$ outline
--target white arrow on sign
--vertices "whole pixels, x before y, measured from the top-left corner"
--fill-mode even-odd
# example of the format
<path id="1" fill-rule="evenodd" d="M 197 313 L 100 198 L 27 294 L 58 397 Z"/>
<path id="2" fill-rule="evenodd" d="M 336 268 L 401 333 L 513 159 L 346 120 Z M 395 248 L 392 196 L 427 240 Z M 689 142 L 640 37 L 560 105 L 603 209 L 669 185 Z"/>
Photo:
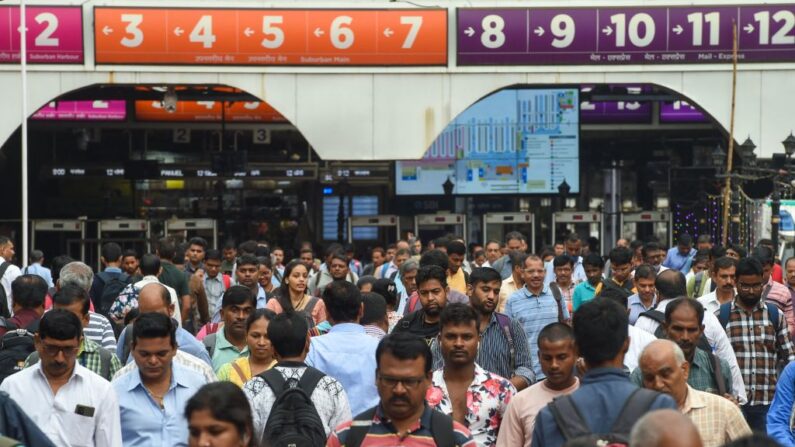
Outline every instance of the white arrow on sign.
<path id="1" fill-rule="evenodd" d="M 534 30 L 534 34 L 535 34 L 540 37 L 543 36 L 544 32 L 544 31 L 543 27 L 539 26 Z"/>
<path id="2" fill-rule="evenodd" d="M 113 32 L 113 29 L 106 25 L 107 26 L 104 26 L 102 30 L 103 34 L 107 36 Z"/>
<path id="3" fill-rule="evenodd" d="M 324 33 L 323 29 L 322 31 L 319 27 L 315 29 L 313 34 L 317 37 L 319 37 L 324 34 Z"/>
<path id="4" fill-rule="evenodd" d="M 387 38 L 391 37 L 394 33 L 394 31 L 389 28 L 386 28 L 383 33 Z"/>
<path id="5" fill-rule="evenodd" d="M 676 24 L 678 25 L 671 30 L 676 34 L 679 35 L 684 31 L 682 27 L 683 26 Z"/>
<path id="6" fill-rule="evenodd" d="M 180 36 L 184 33 L 184 30 L 182 28 L 178 27 L 174 29 L 174 34 L 179 37 Z"/>
<path id="7" fill-rule="evenodd" d="M 610 36 L 611 35 L 613 31 L 611 27 L 610 26 L 606 26 L 606 27 L 602 29 L 602 32 L 608 36 Z"/>
<path id="8" fill-rule="evenodd" d="M 252 37 L 250 36 L 254 34 L 254 32 L 251 28 L 247 27 L 244 31 L 244 33 L 246 36 L 247 37 Z"/>
<path id="9" fill-rule="evenodd" d="M 744 27 L 743 30 L 744 30 L 749 34 L 753 33 L 755 29 L 753 25 L 749 23 L 749 24 Z"/>
<path id="10" fill-rule="evenodd" d="M 468 27 L 464 32 L 468 37 L 472 37 L 475 33 L 475 31 L 472 27 Z"/>

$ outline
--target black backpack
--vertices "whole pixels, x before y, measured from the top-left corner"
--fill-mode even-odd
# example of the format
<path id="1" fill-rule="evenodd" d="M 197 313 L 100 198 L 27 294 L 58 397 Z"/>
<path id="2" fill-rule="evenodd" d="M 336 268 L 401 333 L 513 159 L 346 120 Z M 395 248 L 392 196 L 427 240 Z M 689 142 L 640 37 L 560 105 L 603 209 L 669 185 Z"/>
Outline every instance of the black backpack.
<path id="1" fill-rule="evenodd" d="M 319 381 L 326 375 L 311 367 L 307 367 L 297 384 L 294 379 L 288 385 L 281 372 L 273 368 L 259 375 L 271 389 L 276 397 L 263 432 L 263 445 L 269 447 L 314 446 L 325 446 L 327 436 L 321 419 L 313 403 L 310 398 Z"/>
<path id="2" fill-rule="evenodd" d="M 588 426 L 569 394 L 555 398 L 548 406 L 562 435 L 568 443 L 573 440 L 582 441 L 589 441 L 585 445 L 596 445 L 629 446 L 629 436 L 633 425 L 650 407 L 659 394 L 650 390 L 639 388 L 632 392 L 624 404 L 609 433 L 594 433 Z"/>
<path id="3" fill-rule="evenodd" d="M 109 318 L 109 310 L 124 289 L 130 282 L 130 277 L 125 273 L 116 274 L 105 272 L 101 272 L 96 275 L 104 284 L 100 297 L 94 297 L 99 301 L 94 303 L 97 308 L 97 312 Z"/>
<path id="4" fill-rule="evenodd" d="M 642 313 L 638 316 L 645 316 L 655 321 L 659 324 L 653 335 L 659 339 L 667 339 L 664 328 L 665 314 L 658 310 L 653 309 Z M 712 348 L 706 336 L 702 333 L 696 344 L 698 348 L 702 349 L 708 353 L 712 353 Z"/>
<path id="5" fill-rule="evenodd" d="M 435 410 L 432 413 L 430 430 L 432 433 L 434 444 L 438 447 L 456 447 L 454 433 L 453 420 L 450 416 Z M 355 422 L 351 425 L 349 433 L 345 443 L 345 447 L 360 447 L 369 431 L 372 424 L 376 409 L 375 407 L 358 414 L 353 420 Z"/>
<path id="6" fill-rule="evenodd" d="M 19 328 L 12 322 L 3 318 L 0 321 L 0 326 L 8 328 L 8 332 L 5 333 L 0 341 L 0 384 L 6 378 L 11 375 L 22 370 L 29 355 L 35 351 L 34 334 L 38 329 L 39 320 L 36 320 L 25 328 Z"/>

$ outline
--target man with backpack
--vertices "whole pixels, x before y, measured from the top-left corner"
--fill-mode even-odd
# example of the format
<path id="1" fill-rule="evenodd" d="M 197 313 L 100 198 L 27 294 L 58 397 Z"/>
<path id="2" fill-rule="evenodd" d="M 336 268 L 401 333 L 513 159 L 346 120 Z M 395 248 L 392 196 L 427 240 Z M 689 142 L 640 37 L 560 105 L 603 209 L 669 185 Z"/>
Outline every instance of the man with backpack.
<path id="1" fill-rule="evenodd" d="M 519 324 L 506 315 L 495 311 L 498 304 L 501 284 L 501 276 L 495 269 L 488 267 L 473 269 L 467 291 L 471 306 L 477 312 L 479 319 L 480 348 L 477 354 L 476 363 L 487 371 L 497 374 L 509 380 L 518 390 L 522 390 L 535 382 L 526 335 Z M 444 366 L 439 340 L 435 338 L 431 345 L 433 356 L 433 369 L 436 370 Z"/>
<path id="2" fill-rule="evenodd" d="M 603 289 L 610 288 L 618 288 L 627 298 L 637 291 L 633 280 L 632 273 L 633 269 L 632 262 L 632 253 L 627 247 L 616 247 L 611 250 L 609 254 L 610 266 L 610 277 L 600 282 L 595 288 L 595 296 L 599 297 Z"/>
<path id="3" fill-rule="evenodd" d="M 639 388 L 630 382 L 623 370 L 624 356 L 629 346 L 627 310 L 608 298 L 586 302 L 575 314 L 573 325 L 576 344 L 584 360 L 587 371 L 581 380 L 580 388 L 569 395 L 558 397 L 539 413 L 535 423 L 531 445 L 549 447 L 560 447 L 573 440 L 582 438 L 591 440 L 589 445 L 628 444 L 631 426 L 646 412 L 664 408 L 677 409 L 676 402 L 669 396 Z"/>
<path id="4" fill-rule="evenodd" d="M 3 261 L 0 265 L 0 293 L 0 316 L 7 318 L 11 316 L 12 312 L 12 301 L 13 297 L 12 284 L 14 280 L 22 274 L 21 269 L 12 263 L 15 252 L 13 243 L 8 237 L 0 236 L 0 261 Z"/>
<path id="5" fill-rule="evenodd" d="M 256 302 L 250 289 L 244 286 L 237 285 L 229 288 L 224 294 L 222 300 L 221 315 L 224 324 L 219 327 L 209 329 L 216 329 L 201 339 L 212 361 L 213 368 L 216 372 L 225 364 L 233 361 L 240 357 L 247 357 L 249 353 L 246 331 L 246 322 L 248 318 L 255 310 Z M 207 326 L 214 325 L 210 322 Z"/>
<path id="6" fill-rule="evenodd" d="M 153 283 L 161 284 L 168 290 L 174 309 L 174 317 L 180 327 L 182 319 L 177 294 L 173 288 L 161 283 L 157 276 L 162 272 L 161 262 L 157 255 L 151 254 L 144 254 L 141 259 L 139 268 L 143 277 L 140 281 L 127 285 L 118 295 L 109 310 L 110 317 L 118 324 L 122 324 L 127 313 L 138 307 L 138 296 L 143 288 L 147 285 Z"/>
<path id="7" fill-rule="evenodd" d="M 41 277 L 31 274 L 18 276 L 12 284 L 14 300 L 12 307 L 15 316 L 8 319 L 0 317 L 0 383 L 9 376 L 23 369 L 27 357 L 35 351 L 34 336 L 38 331 L 39 322 L 44 312 L 44 303 L 47 292 L 47 285 Z"/>
<path id="8" fill-rule="evenodd" d="M 765 285 L 763 278 L 763 266 L 755 257 L 740 259 L 736 270 L 738 294 L 732 302 L 723 304 L 716 313 L 736 353 L 744 381 L 749 389 L 747 404 L 742 406 L 743 414 L 752 430 L 764 431 L 767 413 L 774 394 L 779 371 L 788 363 L 795 360 L 795 354 L 786 319 L 783 314 L 774 304 L 766 303 L 762 296 Z"/>
<path id="9" fill-rule="evenodd" d="M 417 273 L 416 280 L 418 287 L 417 293 L 423 307 L 403 317 L 394 327 L 393 332 L 407 332 L 424 338 L 429 345 L 439 333 L 439 315 L 448 302 L 448 294 L 450 290 L 446 282 L 447 274 L 441 267 L 434 265 L 420 267 Z"/>
<path id="10" fill-rule="evenodd" d="M 431 409 L 425 402 L 426 393 L 431 383 L 431 351 L 422 338 L 408 333 L 393 333 L 382 339 L 379 343 L 376 353 L 377 370 L 376 377 L 380 404 L 358 415 L 352 420 L 338 426 L 328 439 L 325 447 L 359 447 L 363 445 L 398 445 L 409 446 L 432 445 L 451 447 L 477 447 L 468 429 L 445 414 Z"/>
<path id="11" fill-rule="evenodd" d="M 346 392 L 337 380 L 304 363 L 310 344 L 306 319 L 298 313 L 283 313 L 276 316 L 268 325 L 268 335 L 279 363 L 271 369 L 253 378 L 242 389 L 250 401 L 253 417 L 254 435 L 258 445 L 267 445 L 271 447 L 304 446 L 322 446 L 333 428 L 352 417 Z"/>
<path id="12" fill-rule="evenodd" d="M 110 318 L 110 308 L 127 285 L 131 283 L 131 277 L 123 272 L 120 267 L 122 260 L 122 248 L 116 243 L 110 242 L 103 245 L 101 251 L 101 262 L 104 267 L 104 271 L 94 276 L 94 280 L 90 292 L 90 296 L 94 305 L 94 309 L 99 313 Z"/>

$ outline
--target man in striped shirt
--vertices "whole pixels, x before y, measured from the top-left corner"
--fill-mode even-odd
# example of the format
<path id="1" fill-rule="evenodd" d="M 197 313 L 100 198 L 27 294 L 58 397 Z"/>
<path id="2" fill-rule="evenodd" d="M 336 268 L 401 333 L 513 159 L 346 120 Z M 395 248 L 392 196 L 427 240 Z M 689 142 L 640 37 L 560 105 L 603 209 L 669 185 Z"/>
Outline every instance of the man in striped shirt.
<path id="1" fill-rule="evenodd" d="M 112 351 L 116 351 L 116 340 L 114 331 L 112 326 L 108 319 L 101 314 L 89 311 L 89 323 L 83 328 L 85 338 L 93 341 L 100 345 L 101 347 Z M 60 271 L 59 278 L 56 285 L 57 291 L 69 284 L 85 289 L 88 294 L 93 283 L 94 275 L 92 269 L 84 263 L 77 261 L 66 264 Z"/>

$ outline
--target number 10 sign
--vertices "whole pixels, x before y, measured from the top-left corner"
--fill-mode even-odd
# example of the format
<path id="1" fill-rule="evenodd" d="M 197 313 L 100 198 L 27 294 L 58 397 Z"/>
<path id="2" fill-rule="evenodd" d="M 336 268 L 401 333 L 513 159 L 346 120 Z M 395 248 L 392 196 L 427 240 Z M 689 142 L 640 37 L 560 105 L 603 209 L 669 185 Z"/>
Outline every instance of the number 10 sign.
<path id="1" fill-rule="evenodd" d="M 738 34 L 738 59 L 749 62 L 795 61 L 795 5 L 763 5 L 759 6 L 727 6 L 620 8 L 582 8 L 458 9 L 457 65 L 609 64 L 700 63 L 730 62 L 732 50 L 732 27 L 736 25 Z"/>

